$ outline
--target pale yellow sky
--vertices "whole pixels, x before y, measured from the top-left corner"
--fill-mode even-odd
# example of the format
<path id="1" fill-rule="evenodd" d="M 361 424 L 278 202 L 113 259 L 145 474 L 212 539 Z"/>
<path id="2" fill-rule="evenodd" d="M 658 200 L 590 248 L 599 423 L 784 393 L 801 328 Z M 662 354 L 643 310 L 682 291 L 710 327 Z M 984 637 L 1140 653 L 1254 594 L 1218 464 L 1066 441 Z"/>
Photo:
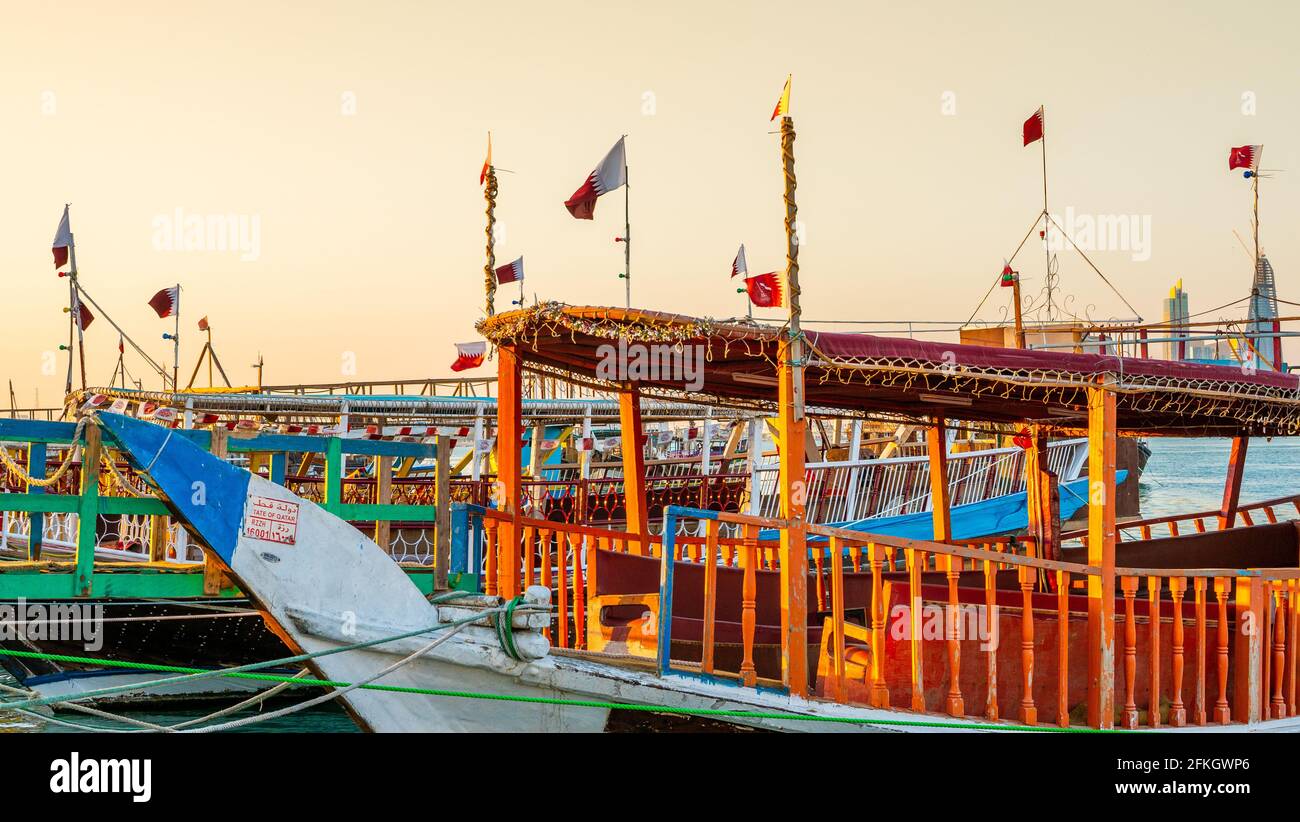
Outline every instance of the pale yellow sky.
<path id="1" fill-rule="evenodd" d="M 169 329 L 144 303 L 159 287 L 183 282 L 182 380 L 202 345 L 193 322 L 206 313 L 227 372 L 245 382 L 259 350 L 271 383 L 447 376 L 454 342 L 471 340 L 482 309 L 483 199 L 477 179 L 489 128 L 501 174 L 499 261 L 525 254 L 528 298 L 622 304 L 622 193 L 601 198 L 594 222 L 572 220 L 562 204 L 622 132 L 627 134 L 632 200 L 634 302 L 646 307 L 717 316 L 743 314 L 744 304 L 727 275 L 738 242 L 745 242 L 752 273 L 783 265 L 780 156 L 768 117 L 786 74 L 793 71 L 805 314 L 815 319 L 965 319 L 1041 207 L 1040 152 L 1020 145 L 1020 123 L 1046 103 L 1052 212 L 1150 217 L 1150 259 L 1137 261 L 1132 251 L 1101 251 L 1093 258 L 1146 318 L 1159 318 L 1161 298 L 1181 276 L 1195 313 L 1247 296 L 1251 264 L 1230 232 L 1249 237 L 1249 183 L 1225 167 L 1230 145 L 1264 143 L 1264 167 L 1286 172 L 1263 183 L 1262 238 L 1287 299 L 1300 248 L 1292 229 L 1300 215 L 1300 63 L 1294 38 L 1300 16 L 1293 3 L 928 3 L 536 3 L 361 2 L 183 4 L 170 2 L 24 4 L 7 9 L 0 33 L 0 108 L 3 126 L 0 268 L 5 309 L 0 378 L 12 378 L 21 404 L 55 404 L 63 389 L 63 354 L 53 374 L 42 374 L 43 355 L 66 339 L 66 281 L 55 278 L 49 248 L 63 203 L 71 201 L 82 283 L 156 357 L 170 362 Z M 179 208 L 184 215 L 238 214 L 261 229 L 256 260 L 217 250 L 160 250 L 154 234 Z M 1128 314 L 1080 259 L 1061 253 L 1062 290 L 1096 318 Z M 116 357 L 116 335 L 102 318 L 87 331 L 90 384 L 106 383 Z M 1027 291 L 1041 287 L 1042 251 L 1020 260 Z M 350 351 L 357 374 L 341 373 Z M 499 310 L 518 293 L 504 288 Z"/>

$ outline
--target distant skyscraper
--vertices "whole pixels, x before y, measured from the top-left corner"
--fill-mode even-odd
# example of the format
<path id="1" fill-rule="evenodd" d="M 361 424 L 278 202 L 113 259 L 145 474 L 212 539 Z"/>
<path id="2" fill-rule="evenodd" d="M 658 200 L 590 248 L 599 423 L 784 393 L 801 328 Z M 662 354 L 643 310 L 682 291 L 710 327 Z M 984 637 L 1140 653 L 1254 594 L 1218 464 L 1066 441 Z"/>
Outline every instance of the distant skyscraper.
<path id="1" fill-rule="evenodd" d="M 1189 319 L 1189 308 L 1188 295 L 1183 291 L 1181 277 L 1170 291 L 1170 296 L 1163 301 L 1163 313 L 1162 320 L 1166 327 L 1166 333 L 1159 335 L 1173 338 L 1185 338 L 1187 333 L 1185 326 Z M 1165 358 L 1171 360 L 1183 359 L 1186 355 L 1186 350 L 1179 351 L 1181 345 L 1185 350 L 1186 342 L 1165 342 Z"/>
<path id="2" fill-rule="evenodd" d="M 1265 255 L 1261 254 L 1258 262 L 1253 281 L 1248 313 L 1250 330 L 1259 333 L 1271 333 L 1273 329 L 1273 321 L 1278 315 L 1276 290 L 1273 268 Z M 1242 354 L 1249 356 L 1257 368 L 1264 368 L 1275 359 L 1275 349 L 1274 338 L 1251 335 L 1251 344 L 1254 348 L 1253 352 L 1247 351 Z M 1275 348 L 1280 351 L 1280 344 Z"/>

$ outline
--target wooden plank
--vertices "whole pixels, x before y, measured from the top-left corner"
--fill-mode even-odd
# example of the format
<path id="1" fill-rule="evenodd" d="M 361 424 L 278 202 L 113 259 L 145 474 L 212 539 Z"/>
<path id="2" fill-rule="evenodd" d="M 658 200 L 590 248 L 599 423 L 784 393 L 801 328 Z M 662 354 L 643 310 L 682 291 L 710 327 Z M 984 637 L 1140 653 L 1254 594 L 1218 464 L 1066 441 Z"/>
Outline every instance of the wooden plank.
<path id="1" fill-rule="evenodd" d="M 1088 389 L 1089 483 L 1088 518 L 1088 564 L 1098 569 L 1097 575 L 1088 575 L 1088 722 L 1091 727 L 1108 729 L 1114 727 L 1114 699 L 1115 561 L 1116 437 L 1117 433 L 1116 398 L 1109 385 L 1112 378 L 1103 377 L 1096 386 Z"/>
<path id="2" fill-rule="evenodd" d="M 1245 465 L 1248 441 L 1246 436 L 1233 437 L 1222 503 L 1218 516 L 1218 526 L 1220 530 L 1225 530 L 1234 526 L 1238 510 L 1241 488 Z"/>
<path id="3" fill-rule="evenodd" d="M 500 523 L 498 534 L 497 593 L 504 598 L 512 598 L 518 594 L 519 578 L 519 507 L 521 488 L 522 385 L 520 363 L 513 345 L 498 346 L 497 457 L 498 469 L 497 492 L 497 509 L 509 517 Z"/>
<path id="4" fill-rule="evenodd" d="M 450 463 L 451 445 L 447 438 L 439 436 L 437 441 L 436 494 L 435 569 L 434 583 L 436 591 L 446 590 L 451 556 L 451 510 L 450 487 Z"/>
<path id="5" fill-rule="evenodd" d="M 945 421 L 943 417 L 935 417 L 931 426 L 926 429 L 927 452 L 929 465 L 933 534 L 934 542 L 946 542 L 951 539 L 950 501 L 949 496 L 947 443 L 945 433 Z"/>
<path id="6" fill-rule="evenodd" d="M 807 696 L 809 679 L 807 661 L 807 578 L 808 560 L 804 519 L 807 493 L 804 450 L 797 445 L 805 441 L 806 417 L 796 413 L 796 370 L 792 365 L 792 343 L 783 336 L 779 351 L 778 386 L 779 422 L 779 476 L 782 518 L 789 524 L 780 530 L 780 596 L 782 635 L 782 660 L 783 682 L 794 696 Z"/>
<path id="7" fill-rule="evenodd" d="M 643 430 L 639 391 L 633 383 L 625 383 L 619 393 L 620 420 L 625 502 L 628 532 L 638 537 L 633 543 L 636 547 L 633 553 L 640 555 L 649 555 L 649 547 L 646 538 L 649 534 L 647 501 L 645 497 L 645 465 L 642 441 Z"/>
<path id="8" fill-rule="evenodd" d="M 39 561 L 41 557 L 44 523 L 44 514 L 37 512 L 33 512 L 29 514 L 30 525 L 27 558 L 33 561 Z M 46 461 L 47 457 L 47 448 L 45 443 L 33 442 L 28 445 L 28 452 L 27 473 L 38 479 L 47 479 Z M 45 487 L 28 485 L 27 495 L 45 495 Z"/>
<path id="9" fill-rule="evenodd" d="M 375 504 L 382 505 L 389 505 L 392 501 L 392 472 L 393 458 L 388 456 L 376 456 L 374 461 L 376 480 L 376 491 Z M 375 542 L 384 551 L 391 554 L 391 521 L 385 518 L 379 518 L 374 521 Z"/>
<path id="10" fill-rule="evenodd" d="M 90 596 L 93 592 L 93 575 L 97 519 L 99 511 L 98 469 L 102 451 L 100 426 L 92 424 L 85 428 L 86 441 L 83 456 L 80 487 L 80 501 L 78 507 L 78 526 L 76 556 L 76 577 L 74 588 L 77 596 Z"/>

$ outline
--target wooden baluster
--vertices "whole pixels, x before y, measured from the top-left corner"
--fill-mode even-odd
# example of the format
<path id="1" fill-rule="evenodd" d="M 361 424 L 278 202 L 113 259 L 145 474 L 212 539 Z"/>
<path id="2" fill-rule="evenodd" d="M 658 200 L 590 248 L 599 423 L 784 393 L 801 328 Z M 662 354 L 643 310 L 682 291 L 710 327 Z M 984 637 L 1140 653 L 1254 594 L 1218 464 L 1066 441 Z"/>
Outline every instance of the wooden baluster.
<path id="1" fill-rule="evenodd" d="M 1239 513 L 1242 520 L 1245 525 L 1249 527 L 1254 525 L 1253 519 L 1249 511 L 1245 510 L 1241 510 Z"/>
<path id="2" fill-rule="evenodd" d="M 999 611 L 996 599 L 996 577 L 998 565 L 986 558 L 983 562 L 985 589 L 985 611 L 986 627 L 989 637 L 986 647 L 987 683 L 986 718 L 995 722 L 999 717 L 997 693 L 997 650 L 1000 640 L 1000 630 Z"/>
<path id="3" fill-rule="evenodd" d="M 1069 711 L 1069 678 L 1068 674 L 1069 642 L 1069 604 L 1070 574 L 1059 569 L 1056 573 L 1058 617 L 1058 726 L 1067 728 L 1070 724 Z"/>
<path id="4" fill-rule="evenodd" d="M 1273 507 L 1271 506 L 1265 506 L 1263 510 L 1267 519 L 1270 524 L 1274 524 L 1278 521 Z"/>
<path id="5" fill-rule="evenodd" d="M 1172 537 L 1176 537 L 1180 535 L 1178 524 L 1176 521 L 1171 521 L 1169 524 L 1171 535 Z"/>
<path id="6" fill-rule="evenodd" d="M 1141 540 L 1150 540 L 1152 535 L 1151 531 L 1151 527 L 1148 525 L 1142 525 L 1140 528 Z"/>
<path id="7" fill-rule="evenodd" d="M 831 537 L 829 543 L 830 547 L 831 601 L 835 667 L 835 695 L 838 703 L 847 703 L 847 691 L 845 657 L 844 600 L 843 585 L 843 543 L 839 537 Z"/>
<path id="8" fill-rule="evenodd" d="M 1227 691 L 1229 658 L 1228 647 L 1229 636 L 1227 599 L 1231 591 L 1231 578 L 1223 577 L 1216 577 L 1214 583 L 1215 596 L 1218 602 L 1217 637 L 1217 663 L 1218 695 L 1214 712 L 1214 721 L 1221 724 L 1229 724 L 1231 720 L 1230 706 L 1226 696 Z"/>
<path id="9" fill-rule="evenodd" d="M 822 611 L 826 610 L 826 601 L 823 570 L 824 556 L 821 544 L 816 544 L 809 547 L 813 556 L 815 579 L 815 587 L 817 606 L 818 610 Z"/>
<path id="10" fill-rule="evenodd" d="M 584 572 L 582 559 L 584 553 L 583 538 L 575 534 L 569 534 L 568 538 L 573 559 L 573 566 L 572 570 L 575 638 L 574 648 L 586 648 L 586 617 L 585 584 Z"/>
<path id="11" fill-rule="evenodd" d="M 702 656 L 701 661 L 701 672 L 711 675 L 714 671 L 716 609 L 717 603 L 717 545 L 719 524 L 716 519 L 706 520 L 706 543 L 702 555 L 704 583 Z"/>
<path id="12" fill-rule="evenodd" d="M 1172 664 L 1173 693 L 1170 714 L 1170 724 L 1175 727 L 1186 726 L 1186 711 L 1182 697 L 1184 666 L 1184 630 L 1182 604 L 1187 583 L 1185 577 L 1173 577 L 1168 581 L 1173 601 Z"/>
<path id="13" fill-rule="evenodd" d="M 855 543 L 849 549 L 853 571 L 857 573 L 861 572 L 861 565 L 862 545 Z"/>
<path id="14" fill-rule="evenodd" d="M 1136 689 L 1135 685 L 1137 664 L 1136 655 L 1137 635 L 1135 613 L 1135 597 L 1141 580 L 1134 576 L 1120 577 L 1120 584 L 1125 604 L 1125 674 L 1126 700 L 1122 718 L 1123 728 L 1134 729 L 1138 728 L 1138 709 L 1136 703 Z"/>
<path id="15" fill-rule="evenodd" d="M 486 554 L 484 576 L 484 591 L 487 596 L 497 596 L 498 588 L 497 572 L 498 566 L 498 528 L 499 524 L 497 520 L 484 515 L 483 521 L 485 540 L 485 548 Z"/>
<path id="16" fill-rule="evenodd" d="M 1207 672 L 1205 658 L 1207 650 L 1206 600 L 1207 582 L 1206 577 L 1196 577 L 1193 583 L 1194 587 L 1197 639 L 1196 687 L 1194 699 L 1193 719 L 1198 726 L 1205 726 L 1207 717 L 1205 677 Z"/>
<path id="17" fill-rule="evenodd" d="M 1149 625 L 1149 659 L 1151 671 L 1150 687 L 1149 720 L 1150 727 L 1159 727 L 1161 723 L 1161 716 L 1159 700 L 1160 694 L 1161 653 L 1160 649 L 1161 605 L 1162 578 L 1157 576 L 1148 576 Z"/>
<path id="18" fill-rule="evenodd" d="M 924 696 L 922 660 L 921 655 L 922 627 L 922 605 L 921 572 L 926 560 L 925 553 L 913 548 L 905 548 L 909 578 L 909 600 L 908 604 L 909 624 L 910 666 L 911 688 L 912 692 L 911 707 L 913 711 L 924 712 L 926 709 Z"/>
<path id="19" fill-rule="evenodd" d="M 1300 642 L 1300 612 L 1296 606 L 1300 606 L 1300 580 L 1288 580 L 1286 584 L 1289 603 L 1288 612 L 1291 618 L 1290 641 L 1287 651 L 1288 659 L 1287 663 L 1288 677 L 1288 716 L 1295 716 L 1297 712 L 1296 696 L 1297 688 L 1296 684 L 1297 666 L 1297 646 Z"/>
<path id="20" fill-rule="evenodd" d="M 1032 594 L 1036 581 L 1036 573 L 1034 567 L 1018 566 L 1019 582 L 1022 594 L 1022 682 L 1021 721 L 1027 725 L 1035 725 L 1037 721 L 1037 712 L 1033 697 L 1034 651 L 1034 634 L 1032 600 Z"/>
<path id="21" fill-rule="evenodd" d="M 1206 533 L 1206 526 L 1203 518 L 1199 517 L 1195 519 L 1195 526 L 1198 533 Z"/>
<path id="22" fill-rule="evenodd" d="M 1284 590 L 1280 581 L 1269 584 L 1273 589 L 1275 607 L 1272 673 L 1273 677 L 1272 718 L 1277 719 L 1283 718 L 1288 714 L 1283 690 L 1286 665 L 1285 655 L 1287 628 L 1287 605 L 1284 595 Z"/>
<path id="23" fill-rule="evenodd" d="M 872 600 L 871 695 L 870 699 L 872 707 L 890 707 L 890 698 L 883 672 L 885 653 L 885 625 L 887 604 L 884 600 L 882 571 L 884 564 L 882 547 L 874 542 L 868 544 L 869 560 L 872 577 Z"/>
<path id="24" fill-rule="evenodd" d="M 964 716 L 964 701 L 960 687 L 960 629 L 961 609 L 958 590 L 961 568 L 961 559 L 950 554 L 946 559 L 946 566 L 949 598 L 946 621 L 949 664 L 949 686 L 946 703 L 948 713 L 952 716 Z"/>
<path id="25" fill-rule="evenodd" d="M 558 606 L 558 635 L 559 647 L 568 648 L 574 647 L 569 642 L 569 593 L 567 551 L 567 532 L 556 529 L 555 534 L 556 564 L 556 572 L 558 576 L 556 583 Z"/>
<path id="26" fill-rule="evenodd" d="M 534 526 L 525 526 L 523 530 L 523 552 L 524 556 L 523 587 L 525 588 L 533 583 L 535 566 L 535 540 L 536 532 Z"/>
<path id="27" fill-rule="evenodd" d="M 751 687 L 756 684 L 756 671 L 753 658 L 754 639 L 756 623 L 756 571 L 760 560 L 757 542 L 759 529 L 756 525 L 746 524 L 744 528 L 744 539 L 742 555 L 743 576 L 742 589 L 742 635 L 743 655 L 740 672 L 742 684 Z"/>

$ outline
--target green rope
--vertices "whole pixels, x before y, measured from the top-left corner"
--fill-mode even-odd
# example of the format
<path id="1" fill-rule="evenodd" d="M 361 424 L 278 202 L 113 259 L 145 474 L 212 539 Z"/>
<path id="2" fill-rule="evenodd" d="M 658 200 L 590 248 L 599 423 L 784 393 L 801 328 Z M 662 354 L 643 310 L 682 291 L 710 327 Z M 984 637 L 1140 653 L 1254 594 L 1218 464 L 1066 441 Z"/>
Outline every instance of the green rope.
<path id="1" fill-rule="evenodd" d="M 463 691 L 370 684 L 361 689 L 416 695 L 474 699 L 574 707 L 580 707 L 708 717 L 820 722 L 843 724 L 997 731 L 1013 731 L 1047 733 L 1128 733 L 1122 730 L 1105 730 L 1091 728 L 982 723 L 961 723 L 930 720 L 876 719 L 867 718 L 805 715 L 783 712 L 766 712 L 631 704 L 594 700 L 579 700 L 544 697 L 531 697 Z M 198 673 L 205 669 L 99 659 L 56 654 L 0 649 L 0 654 L 60 662 L 87 664 L 171 673 Z M 287 682 L 295 686 L 327 687 L 342 688 L 352 684 L 346 682 L 293 677 L 281 675 L 232 672 L 226 676 L 274 682 Z M 84 698 L 93 694 L 77 695 Z M 9 707 L 0 703 L 0 709 Z"/>
<path id="2" fill-rule="evenodd" d="M 516 597 L 506 604 L 504 614 L 498 611 L 493 617 L 494 625 L 498 639 L 503 649 L 508 656 L 515 661 L 523 661 L 523 657 L 519 652 L 513 637 L 513 616 L 515 609 L 523 600 L 523 595 Z"/>

